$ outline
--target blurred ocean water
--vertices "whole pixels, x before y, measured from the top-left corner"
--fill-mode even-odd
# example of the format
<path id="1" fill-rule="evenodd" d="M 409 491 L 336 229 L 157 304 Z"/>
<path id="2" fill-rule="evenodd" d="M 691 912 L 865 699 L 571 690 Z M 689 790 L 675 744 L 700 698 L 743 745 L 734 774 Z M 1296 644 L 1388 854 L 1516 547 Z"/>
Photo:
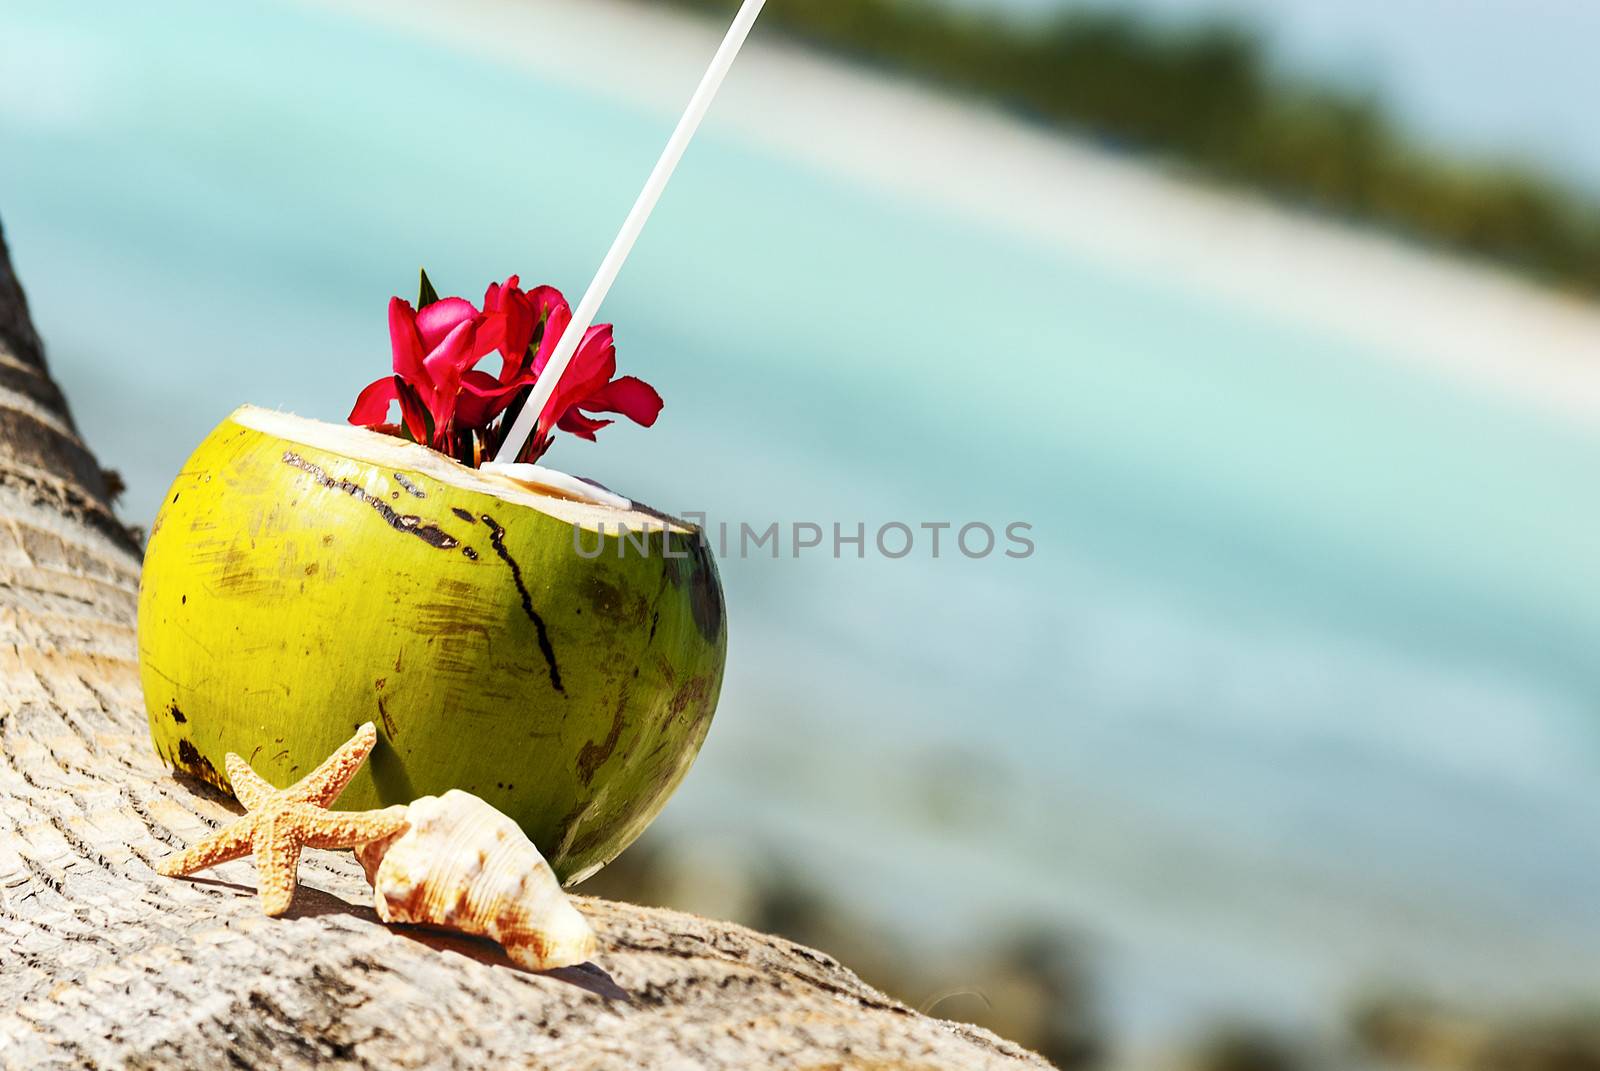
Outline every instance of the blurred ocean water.
<path id="1" fill-rule="evenodd" d="M 1328 335 L 1217 305 L 1161 278 L 1138 277 L 848 182 L 746 143 L 712 123 L 693 151 L 608 305 L 624 368 L 660 386 L 668 406 L 656 430 L 612 427 L 597 444 L 562 443 L 550 460 L 666 509 L 748 524 L 1029 523 L 1038 550 L 1026 560 L 824 555 L 724 558 L 733 639 L 725 698 L 704 756 L 662 822 L 719 836 L 774 838 L 847 899 L 897 907 L 900 926 L 935 943 L 967 921 L 999 928 L 1033 917 L 1085 930 L 1106 967 L 1114 1014 L 1133 1025 L 1262 1006 L 1306 1016 L 1365 980 L 1395 977 L 1518 996 L 1574 991 L 1600 951 L 1600 669 L 1600 437 Z M 576 299 L 667 133 L 657 114 L 345 16 L 262 2 L 53 5 L 23 0 L 0 13 L 0 215 L 55 368 L 91 445 L 128 479 L 127 519 L 146 524 L 189 449 L 235 405 L 249 400 L 335 421 L 388 360 L 383 305 L 425 265 L 442 289 L 475 297 L 490 277 L 555 282 Z"/>

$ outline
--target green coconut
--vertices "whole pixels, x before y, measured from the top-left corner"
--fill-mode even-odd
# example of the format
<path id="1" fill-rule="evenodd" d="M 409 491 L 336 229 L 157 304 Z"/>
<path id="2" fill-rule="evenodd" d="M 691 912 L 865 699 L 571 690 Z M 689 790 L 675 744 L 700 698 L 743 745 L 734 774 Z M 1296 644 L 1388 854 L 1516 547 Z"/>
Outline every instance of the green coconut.
<path id="1" fill-rule="evenodd" d="M 338 802 L 345 809 L 373 808 L 461 789 L 482 797 L 518 822 L 568 884 L 594 873 L 642 832 L 686 774 L 708 731 L 721 683 L 727 645 L 722 592 L 707 544 L 697 528 L 614 496 L 544 490 L 464 466 L 424 447 L 372 432 L 243 406 L 198 447 L 170 489 L 150 535 L 141 585 L 138 621 L 141 673 L 153 743 L 168 765 L 229 791 L 223 756 L 236 751 L 269 781 L 291 784 L 370 719 L 379 726 L 379 746 Z"/>

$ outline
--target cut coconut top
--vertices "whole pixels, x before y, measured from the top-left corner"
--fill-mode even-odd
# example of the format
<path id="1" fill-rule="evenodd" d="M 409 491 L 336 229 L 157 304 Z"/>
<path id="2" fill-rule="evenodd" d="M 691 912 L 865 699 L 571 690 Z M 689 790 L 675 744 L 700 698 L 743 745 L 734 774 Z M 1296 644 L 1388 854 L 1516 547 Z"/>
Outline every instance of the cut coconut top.
<path id="1" fill-rule="evenodd" d="M 489 494 L 593 531 L 603 522 L 611 532 L 623 526 L 632 533 L 666 530 L 692 534 L 695 526 L 636 503 L 597 484 L 544 466 L 524 465 L 495 466 L 495 470 L 475 470 L 422 445 L 350 425 L 337 425 L 245 404 L 230 415 L 232 422 L 288 441 L 382 467 L 418 473 L 459 488 Z"/>

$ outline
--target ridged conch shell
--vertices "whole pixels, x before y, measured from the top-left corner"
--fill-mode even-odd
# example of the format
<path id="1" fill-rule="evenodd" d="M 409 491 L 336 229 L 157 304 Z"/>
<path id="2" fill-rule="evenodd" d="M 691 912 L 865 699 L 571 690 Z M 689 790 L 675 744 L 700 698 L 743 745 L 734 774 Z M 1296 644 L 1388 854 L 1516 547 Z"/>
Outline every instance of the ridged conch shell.
<path id="1" fill-rule="evenodd" d="M 513 963 L 536 971 L 586 963 L 595 952 L 595 936 L 589 924 L 570 903 L 548 863 L 514 821 L 475 795 L 453 789 L 440 797 L 423 797 L 408 805 L 409 828 L 396 836 L 362 846 L 356 852 L 374 889 L 376 910 L 382 921 L 431 925 L 489 937 L 502 945 Z"/>

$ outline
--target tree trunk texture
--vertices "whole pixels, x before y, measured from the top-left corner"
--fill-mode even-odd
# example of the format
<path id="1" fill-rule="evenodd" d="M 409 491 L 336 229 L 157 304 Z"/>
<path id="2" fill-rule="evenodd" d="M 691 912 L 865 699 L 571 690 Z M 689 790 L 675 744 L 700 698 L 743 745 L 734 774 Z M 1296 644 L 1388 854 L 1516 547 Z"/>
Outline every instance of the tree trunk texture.
<path id="1" fill-rule="evenodd" d="M 924 1017 L 872 989 L 827 955 L 728 923 L 589 898 L 575 901 L 601 935 L 596 965 L 543 975 L 519 971 L 489 942 L 379 923 L 359 867 L 348 853 L 307 852 L 295 907 L 287 917 L 268 920 L 256 907 L 253 865 L 245 859 L 185 881 L 159 877 L 151 866 L 239 813 L 230 798 L 166 770 L 152 751 L 137 678 L 135 620 L 139 549 L 111 512 L 105 475 L 74 429 L 63 396 L 50 377 L 17 280 L 0 239 L 0 1066 L 7 1069 L 200 1067 L 963 1068 L 1046 1067 L 1040 1058 L 979 1029 Z"/>

